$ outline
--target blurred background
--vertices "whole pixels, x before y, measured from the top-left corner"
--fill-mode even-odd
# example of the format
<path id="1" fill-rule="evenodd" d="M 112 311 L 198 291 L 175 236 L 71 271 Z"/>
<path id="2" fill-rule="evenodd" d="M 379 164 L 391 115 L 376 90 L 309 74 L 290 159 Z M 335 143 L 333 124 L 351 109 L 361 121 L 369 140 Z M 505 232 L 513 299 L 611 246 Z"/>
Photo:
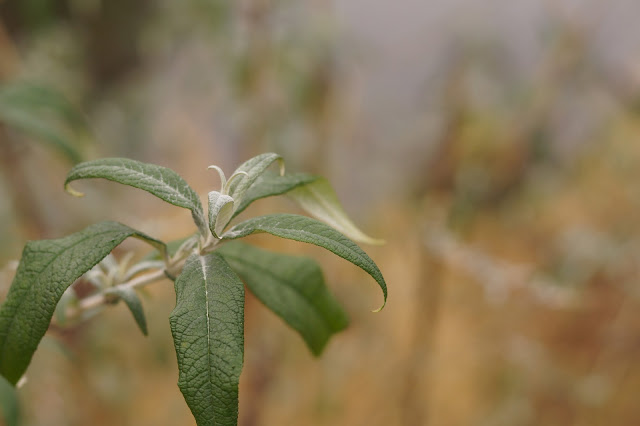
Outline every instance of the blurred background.
<path id="1" fill-rule="evenodd" d="M 388 240 L 385 246 L 364 248 L 381 268 L 389 287 L 389 303 L 381 313 L 370 313 L 381 301 L 374 281 L 349 263 L 312 246 L 262 237 L 253 241 L 278 251 L 309 254 L 322 262 L 329 285 L 351 317 L 351 327 L 334 338 L 322 356 L 315 360 L 299 337 L 249 295 L 247 302 L 245 363 L 240 388 L 240 425 L 640 425 L 640 273 L 640 3 L 635 0 L 426 0 L 306 0 L 153 0 L 0 0 L 0 300 L 4 299 L 23 245 L 28 239 L 60 237 L 99 220 L 115 219 L 167 241 L 193 232 L 189 214 L 140 191 L 100 181 L 77 184 L 88 195 L 80 200 L 63 193 L 63 179 L 74 162 L 108 156 L 125 156 L 174 168 L 202 195 L 219 187 L 218 177 L 206 167 L 215 163 L 229 173 L 249 157 L 271 150 L 284 156 L 288 170 L 328 175 L 350 215 L 368 234 Z M 143 299 L 151 334 L 144 340 L 122 303 L 76 328 L 52 328 L 38 348 L 21 393 L 23 425 L 195 425 L 177 386 L 177 366 L 167 318 L 176 301 L 171 282 L 148 286 Z M 258 201 L 248 214 L 295 210 L 286 198 Z M 144 246 L 126 242 L 125 247 L 144 255 Z"/>

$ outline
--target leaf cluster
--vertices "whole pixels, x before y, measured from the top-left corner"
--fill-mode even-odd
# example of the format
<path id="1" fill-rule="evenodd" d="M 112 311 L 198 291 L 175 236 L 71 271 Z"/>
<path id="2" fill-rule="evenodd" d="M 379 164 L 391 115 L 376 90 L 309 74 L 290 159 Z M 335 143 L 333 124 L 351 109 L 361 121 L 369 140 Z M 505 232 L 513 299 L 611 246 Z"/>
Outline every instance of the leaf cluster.
<path id="1" fill-rule="evenodd" d="M 348 219 L 328 181 L 323 178 L 306 174 L 285 174 L 282 159 L 277 154 L 265 153 L 246 161 L 227 179 L 219 167 L 211 166 L 220 173 L 221 189 L 208 193 L 208 216 L 204 212 L 199 196 L 178 174 L 168 168 L 124 158 L 108 158 L 78 164 L 68 174 L 64 188 L 73 195 L 82 196 L 69 185 L 81 179 L 102 178 L 144 190 L 171 204 L 190 210 L 197 233 L 177 243 L 165 243 L 118 222 L 102 222 L 63 238 L 28 242 L 25 246 L 17 272 L 6 299 L 0 307 L 0 390 L 6 402 L 16 399 L 11 390 L 25 373 L 32 357 L 55 314 L 64 322 L 106 305 L 124 301 L 143 333 L 147 335 L 147 325 L 137 288 L 167 276 L 175 282 L 176 305 L 169 319 L 177 357 L 179 373 L 178 384 L 198 425 L 236 425 L 238 416 L 238 384 L 243 364 L 244 346 L 244 297 L 245 285 L 259 300 L 299 333 L 313 354 L 320 355 L 332 335 L 344 329 L 348 323 L 347 316 L 325 284 L 321 268 L 313 259 L 269 252 L 237 240 L 252 234 L 263 233 L 323 247 L 366 271 L 380 285 L 386 302 L 387 290 L 383 276 L 373 260 L 352 240 L 370 243 L 381 242 L 365 235 Z M 255 217 L 231 226 L 231 221 L 257 199 L 286 193 L 319 220 L 295 214 L 273 214 Z M 144 241 L 155 247 L 159 260 L 147 259 L 131 266 L 126 259 L 118 263 L 110 255 L 112 250 L 129 236 Z M 81 275 L 95 286 L 95 293 L 83 299 L 77 299 L 71 286 Z M 267 171 L 274 162 L 280 162 L 280 174 Z"/>

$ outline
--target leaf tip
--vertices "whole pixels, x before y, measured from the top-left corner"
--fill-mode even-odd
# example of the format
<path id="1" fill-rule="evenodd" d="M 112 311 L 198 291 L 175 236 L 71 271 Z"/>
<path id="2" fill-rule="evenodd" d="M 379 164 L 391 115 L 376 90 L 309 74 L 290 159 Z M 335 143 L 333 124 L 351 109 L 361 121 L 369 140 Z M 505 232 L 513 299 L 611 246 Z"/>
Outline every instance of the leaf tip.
<path id="1" fill-rule="evenodd" d="M 383 309 L 386 305 L 386 299 L 385 297 L 385 301 L 384 301 L 382 306 L 377 309 L 371 311 L 374 313 L 377 313 L 383 310 Z"/>
<path id="2" fill-rule="evenodd" d="M 367 237 L 366 239 L 361 241 L 361 242 L 372 245 L 379 246 L 385 245 L 387 243 L 386 240 L 377 238 Z"/>
<path id="3" fill-rule="evenodd" d="M 15 388 L 18 389 L 22 388 L 28 381 L 26 375 L 22 375 L 15 385 Z"/>
<path id="4" fill-rule="evenodd" d="M 66 183 L 64 187 L 64 190 L 71 195 L 75 197 L 83 197 L 85 194 L 76 190 L 71 187 L 69 183 Z"/>
<path id="5" fill-rule="evenodd" d="M 230 189 L 231 182 L 236 179 L 244 177 L 249 175 L 247 172 L 243 171 L 237 171 L 231 176 L 226 184 L 223 189 L 223 194 L 228 194 Z"/>
<path id="6" fill-rule="evenodd" d="M 221 188 L 223 188 L 226 186 L 227 182 L 226 176 L 221 168 L 215 165 L 212 165 L 208 166 L 208 169 L 213 169 L 217 171 L 219 175 L 221 183 Z"/>
<path id="7" fill-rule="evenodd" d="M 279 167 L 279 172 L 280 176 L 284 176 L 285 174 L 285 163 L 283 158 L 279 156 L 278 157 L 277 159 Z"/>

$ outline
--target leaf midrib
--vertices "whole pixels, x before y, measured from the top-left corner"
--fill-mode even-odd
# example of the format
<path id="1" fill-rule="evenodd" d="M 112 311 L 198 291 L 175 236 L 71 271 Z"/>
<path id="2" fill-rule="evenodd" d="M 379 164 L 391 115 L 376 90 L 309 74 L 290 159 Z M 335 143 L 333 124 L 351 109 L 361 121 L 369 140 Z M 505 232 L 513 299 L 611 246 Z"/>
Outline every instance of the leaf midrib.
<path id="1" fill-rule="evenodd" d="M 207 326 L 207 371 L 209 388 L 208 390 L 210 395 L 212 407 L 215 405 L 215 396 L 210 387 L 213 386 L 212 365 L 210 350 L 211 346 L 210 318 L 209 309 L 209 302 L 207 280 L 207 270 L 206 261 L 205 257 L 201 256 L 200 255 L 199 260 L 202 268 L 204 289 L 205 291 L 205 314 Z M 215 410 L 212 413 L 215 423 Z"/>
<path id="2" fill-rule="evenodd" d="M 143 171 L 138 170 L 132 168 L 125 164 L 121 165 L 101 165 L 97 167 L 104 167 L 110 169 L 116 169 L 116 171 L 120 168 L 125 169 L 133 173 L 138 177 L 141 176 L 147 178 L 149 178 L 155 182 L 159 183 L 161 187 L 171 188 L 171 193 L 176 195 L 185 205 L 184 207 L 192 209 L 197 206 L 197 203 L 193 200 L 184 196 L 178 189 L 166 182 L 160 175 L 160 179 L 150 174 L 147 174 Z M 107 177 L 99 176 L 112 181 L 118 182 L 118 180 Z M 190 206 L 187 204 L 191 204 Z"/>

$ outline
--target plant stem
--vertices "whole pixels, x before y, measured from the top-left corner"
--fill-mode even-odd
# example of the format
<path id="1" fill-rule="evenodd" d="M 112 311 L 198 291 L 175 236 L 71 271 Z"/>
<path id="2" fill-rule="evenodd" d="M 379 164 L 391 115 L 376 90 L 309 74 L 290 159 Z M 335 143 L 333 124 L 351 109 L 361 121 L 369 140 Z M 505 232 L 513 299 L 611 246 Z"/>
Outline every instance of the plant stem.
<path id="1" fill-rule="evenodd" d="M 69 307 L 65 316 L 67 320 L 72 320 L 78 318 L 82 313 L 96 309 L 109 303 L 109 295 L 103 292 L 101 292 L 90 296 L 80 300 L 77 306 Z M 120 284 L 115 287 L 124 289 L 127 288 L 132 289 L 144 286 L 167 277 L 164 269 L 159 269 L 155 271 L 144 275 L 138 276 L 124 283 Z"/>
<path id="2" fill-rule="evenodd" d="M 110 289 L 133 289 L 147 285 L 160 280 L 164 278 L 175 279 L 180 273 L 188 256 L 195 251 L 188 250 L 170 259 L 166 259 L 164 268 L 157 269 L 152 272 L 142 275 L 138 275 L 120 284 L 110 287 Z M 103 307 L 113 302 L 113 295 L 106 291 L 102 291 L 79 300 L 77 305 L 68 307 L 65 313 L 65 319 L 71 323 L 76 319 L 80 319 L 83 313 L 93 311 Z M 201 242 L 201 248 L 197 249 L 201 255 L 212 251 L 222 241 L 208 237 L 204 242 Z"/>
<path id="3" fill-rule="evenodd" d="M 186 252 L 178 255 L 178 257 L 165 261 L 165 266 L 152 272 L 134 277 L 120 284 L 110 287 L 110 289 L 133 289 L 147 285 L 165 278 L 174 279 L 179 275 L 190 252 Z M 65 315 L 65 319 L 72 322 L 76 319 L 80 318 L 83 313 L 95 310 L 109 304 L 113 301 L 112 295 L 105 291 L 100 292 L 78 300 L 78 305 L 67 308 Z"/>

